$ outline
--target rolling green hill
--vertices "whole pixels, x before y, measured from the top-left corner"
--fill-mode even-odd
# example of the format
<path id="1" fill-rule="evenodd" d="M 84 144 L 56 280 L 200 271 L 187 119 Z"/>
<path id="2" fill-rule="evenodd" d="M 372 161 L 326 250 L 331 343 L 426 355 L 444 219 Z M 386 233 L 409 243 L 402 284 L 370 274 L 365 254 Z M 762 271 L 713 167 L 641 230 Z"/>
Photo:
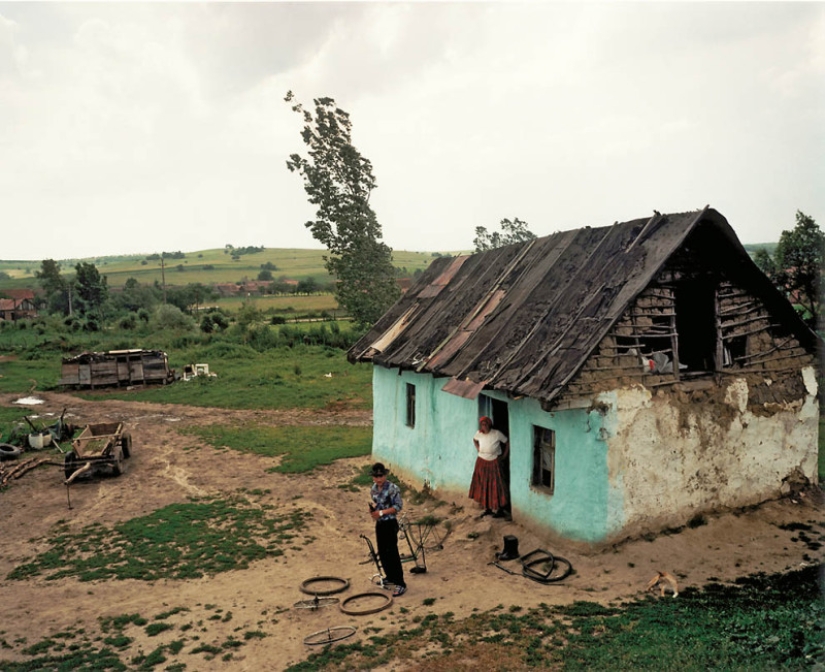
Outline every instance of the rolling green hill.
<path id="1" fill-rule="evenodd" d="M 320 283 L 329 283 L 329 276 L 324 267 L 324 250 L 266 248 L 258 252 L 236 255 L 224 248 L 184 253 L 183 258 L 165 258 L 165 278 L 167 286 L 182 286 L 191 283 L 213 284 L 255 280 L 262 268 L 269 264 L 276 267 L 270 271 L 275 279 L 282 277 L 298 280 L 313 278 Z M 141 284 L 162 283 L 161 261 L 142 255 L 125 255 L 80 259 L 59 260 L 62 273 L 70 275 L 78 261 L 94 263 L 102 275 L 107 277 L 109 288 L 119 288 L 132 276 Z M 0 289 L 37 287 L 35 273 L 40 267 L 40 261 L 0 261 Z M 402 275 L 411 275 L 418 269 L 424 269 L 440 253 L 393 251 L 393 264 L 402 271 Z"/>

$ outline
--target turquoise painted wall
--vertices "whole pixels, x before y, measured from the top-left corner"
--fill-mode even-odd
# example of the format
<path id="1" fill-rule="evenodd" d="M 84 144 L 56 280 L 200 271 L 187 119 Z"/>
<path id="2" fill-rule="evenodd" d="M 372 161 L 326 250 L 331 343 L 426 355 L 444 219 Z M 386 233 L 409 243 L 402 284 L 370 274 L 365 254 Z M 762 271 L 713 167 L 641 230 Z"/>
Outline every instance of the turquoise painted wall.
<path id="1" fill-rule="evenodd" d="M 614 482 L 611 489 L 608 472 L 608 440 L 616 419 L 594 410 L 572 409 L 549 413 L 543 411 L 537 401 L 529 399 L 512 400 L 502 393 L 484 393 L 508 403 L 511 452 L 510 462 L 512 510 L 514 521 L 530 519 L 535 525 L 544 526 L 565 537 L 588 542 L 599 542 L 621 527 L 621 493 Z M 476 457 L 471 438 L 477 429 L 478 402 L 440 391 L 448 379 L 434 379 L 430 374 L 420 374 L 375 366 L 373 377 L 374 415 L 373 455 L 413 480 L 412 485 L 420 489 L 426 481 L 434 490 L 467 493 Z M 556 477 L 554 494 L 550 497 L 544 490 L 531 487 L 534 425 L 551 429 L 556 433 Z M 416 420 L 414 429 L 406 426 L 406 383 L 416 386 Z"/>
<path id="2" fill-rule="evenodd" d="M 477 425 L 477 402 L 440 391 L 448 379 L 435 379 L 429 374 L 420 374 L 375 366 L 373 373 L 373 395 L 374 401 L 373 424 L 373 454 L 376 460 L 382 460 L 395 469 L 415 475 L 419 480 L 411 484 L 420 489 L 426 481 L 433 489 L 468 492 L 476 455 L 472 441 Z M 416 420 L 414 429 L 406 426 L 406 383 L 416 385 Z"/>

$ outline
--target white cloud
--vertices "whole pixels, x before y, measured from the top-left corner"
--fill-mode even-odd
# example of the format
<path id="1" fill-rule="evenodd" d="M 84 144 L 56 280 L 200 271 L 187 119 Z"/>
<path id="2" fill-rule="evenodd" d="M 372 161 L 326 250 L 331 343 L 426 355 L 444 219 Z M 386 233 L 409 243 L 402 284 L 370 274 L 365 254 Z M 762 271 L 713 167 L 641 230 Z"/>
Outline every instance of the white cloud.
<path id="1" fill-rule="evenodd" d="M 13 3 L 0 5 L 0 180 L 11 195 L 5 199 L 3 258 L 94 255 L 134 250 L 136 233 L 143 251 L 213 247 L 228 243 L 317 248 L 302 223 L 313 215 L 298 178 L 285 169 L 287 155 L 302 150 L 299 119 L 282 99 L 289 88 L 307 105 L 313 97 L 332 96 L 352 115 L 355 145 L 373 163 L 379 186 L 372 199 L 389 244 L 398 249 L 467 249 L 477 225 L 495 227 L 502 217 L 525 218 L 536 233 L 644 216 L 651 212 L 717 206 L 746 242 L 776 240 L 800 208 L 823 223 L 822 166 L 825 8 L 814 3 Z"/>

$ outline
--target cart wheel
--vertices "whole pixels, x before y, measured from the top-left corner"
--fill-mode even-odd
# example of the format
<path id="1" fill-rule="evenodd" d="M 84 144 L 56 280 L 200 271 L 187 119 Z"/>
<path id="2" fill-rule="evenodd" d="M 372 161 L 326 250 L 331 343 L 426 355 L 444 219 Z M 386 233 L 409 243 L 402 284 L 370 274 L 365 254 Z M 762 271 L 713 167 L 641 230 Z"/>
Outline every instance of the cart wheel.
<path id="1" fill-rule="evenodd" d="M 113 453 L 114 462 L 113 467 L 113 475 L 118 476 L 124 473 L 126 469 L 124 461 L 124 454 L 123 450 L 121 446 L 115 446 Z"/>
<path id="2" fill-rule="evenodd" d="M 70 478 L 74 472 L 78 469 L 78 462 L 76 453 L 72 450 L 64 456 L 64 475 L 66 479 Z"/>
<path id="3" fill-rule="evenodd" d="M 130 458 L 132 450 L 132 438 L 130 433 L 127 432 L 122 434 L 120 443 L 123 450 L 123 457 L 127 459 Z"/>
<path id="4" fill-rule="evenodd" d="M 337 626 L 313 633 L 304 638 L 305 645 L 325 645 L 345 639 L 355 634 L 356 628 L 352 626 Z"/>
<path id="5" fill-rule="evenodd" d="M 331 576 L 318 576 L 305 580 L 300 586 L 300 590 L 305 593 L 315 596 L 323 596 L 330 595 L 342 592 L 348 588 L 350 584 L 347 579 Z"/>

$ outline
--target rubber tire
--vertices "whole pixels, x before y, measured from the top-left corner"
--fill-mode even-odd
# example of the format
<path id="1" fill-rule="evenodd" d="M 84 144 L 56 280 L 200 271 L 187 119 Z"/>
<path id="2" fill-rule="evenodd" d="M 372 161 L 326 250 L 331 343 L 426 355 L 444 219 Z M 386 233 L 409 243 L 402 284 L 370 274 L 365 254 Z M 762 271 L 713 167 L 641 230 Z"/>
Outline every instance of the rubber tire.
<path id="1" fill-rule="evenodd" d="M 342 592 L 348 588 L 350 584 L 349 580 L 333 576 L 316 576 L 302 582 L 300 586 L 300 590 L 305 593 L 311 595 L 325 596 L 335 594 Z M 336 581 L 341 582 L 342 586 L 337 588 L 329 589 L 321 591 L 308 589 L 312 582 L 319 582 L 321 581 Z"/>
<path id="2" fill-rule="evenodd" d="M 536 560 L 531 563 L 527 563 L 523 564 L 523 575 L 527 578 L 540 583 L 546 584 L 558 582 L 568 577 L 572 572 L 572 564 L 566 559 L 560 556 L 553 556 L 553 569 L 548 577 L 531 569 L 531 564 L 538 564 L 545 561 L 545 559 Z M 567 569 L 563 569 L 560 574 L 554 576 L 553 572 L 559 564 L 565 565 Z"/>
<path id="3" fill-rule="evenodd" d="M 130 433 L 124 432 L 121 436 L 120 444 L 122 448 L 123 453 L 123 457 L 127 459 L 131 457 L 132 449 L 132 438 Z"/>
<path id="4" fill-rule="evenodd" d="M 23 453 L 23 449 L 17 446 L 11 444 L 5 443 L 0 443 L 0 461 L 15 459 L 19 457 Z"/>
<path id="5" fill-rule="evenodd" d="M 339 607 L 342 612 L 349 615 L 366 615 L 379 612 L 391 606 L 394 600 L 393 596 L 388 592 L 370 592 L 360 593 L 349 597 L 342 602 Z M 386 599 L 385 603 L 377 607 L 373 608 L 358 610 L 347 608 L 346 605 L 354 600 L 369 596 L 376 596 Z"/>

